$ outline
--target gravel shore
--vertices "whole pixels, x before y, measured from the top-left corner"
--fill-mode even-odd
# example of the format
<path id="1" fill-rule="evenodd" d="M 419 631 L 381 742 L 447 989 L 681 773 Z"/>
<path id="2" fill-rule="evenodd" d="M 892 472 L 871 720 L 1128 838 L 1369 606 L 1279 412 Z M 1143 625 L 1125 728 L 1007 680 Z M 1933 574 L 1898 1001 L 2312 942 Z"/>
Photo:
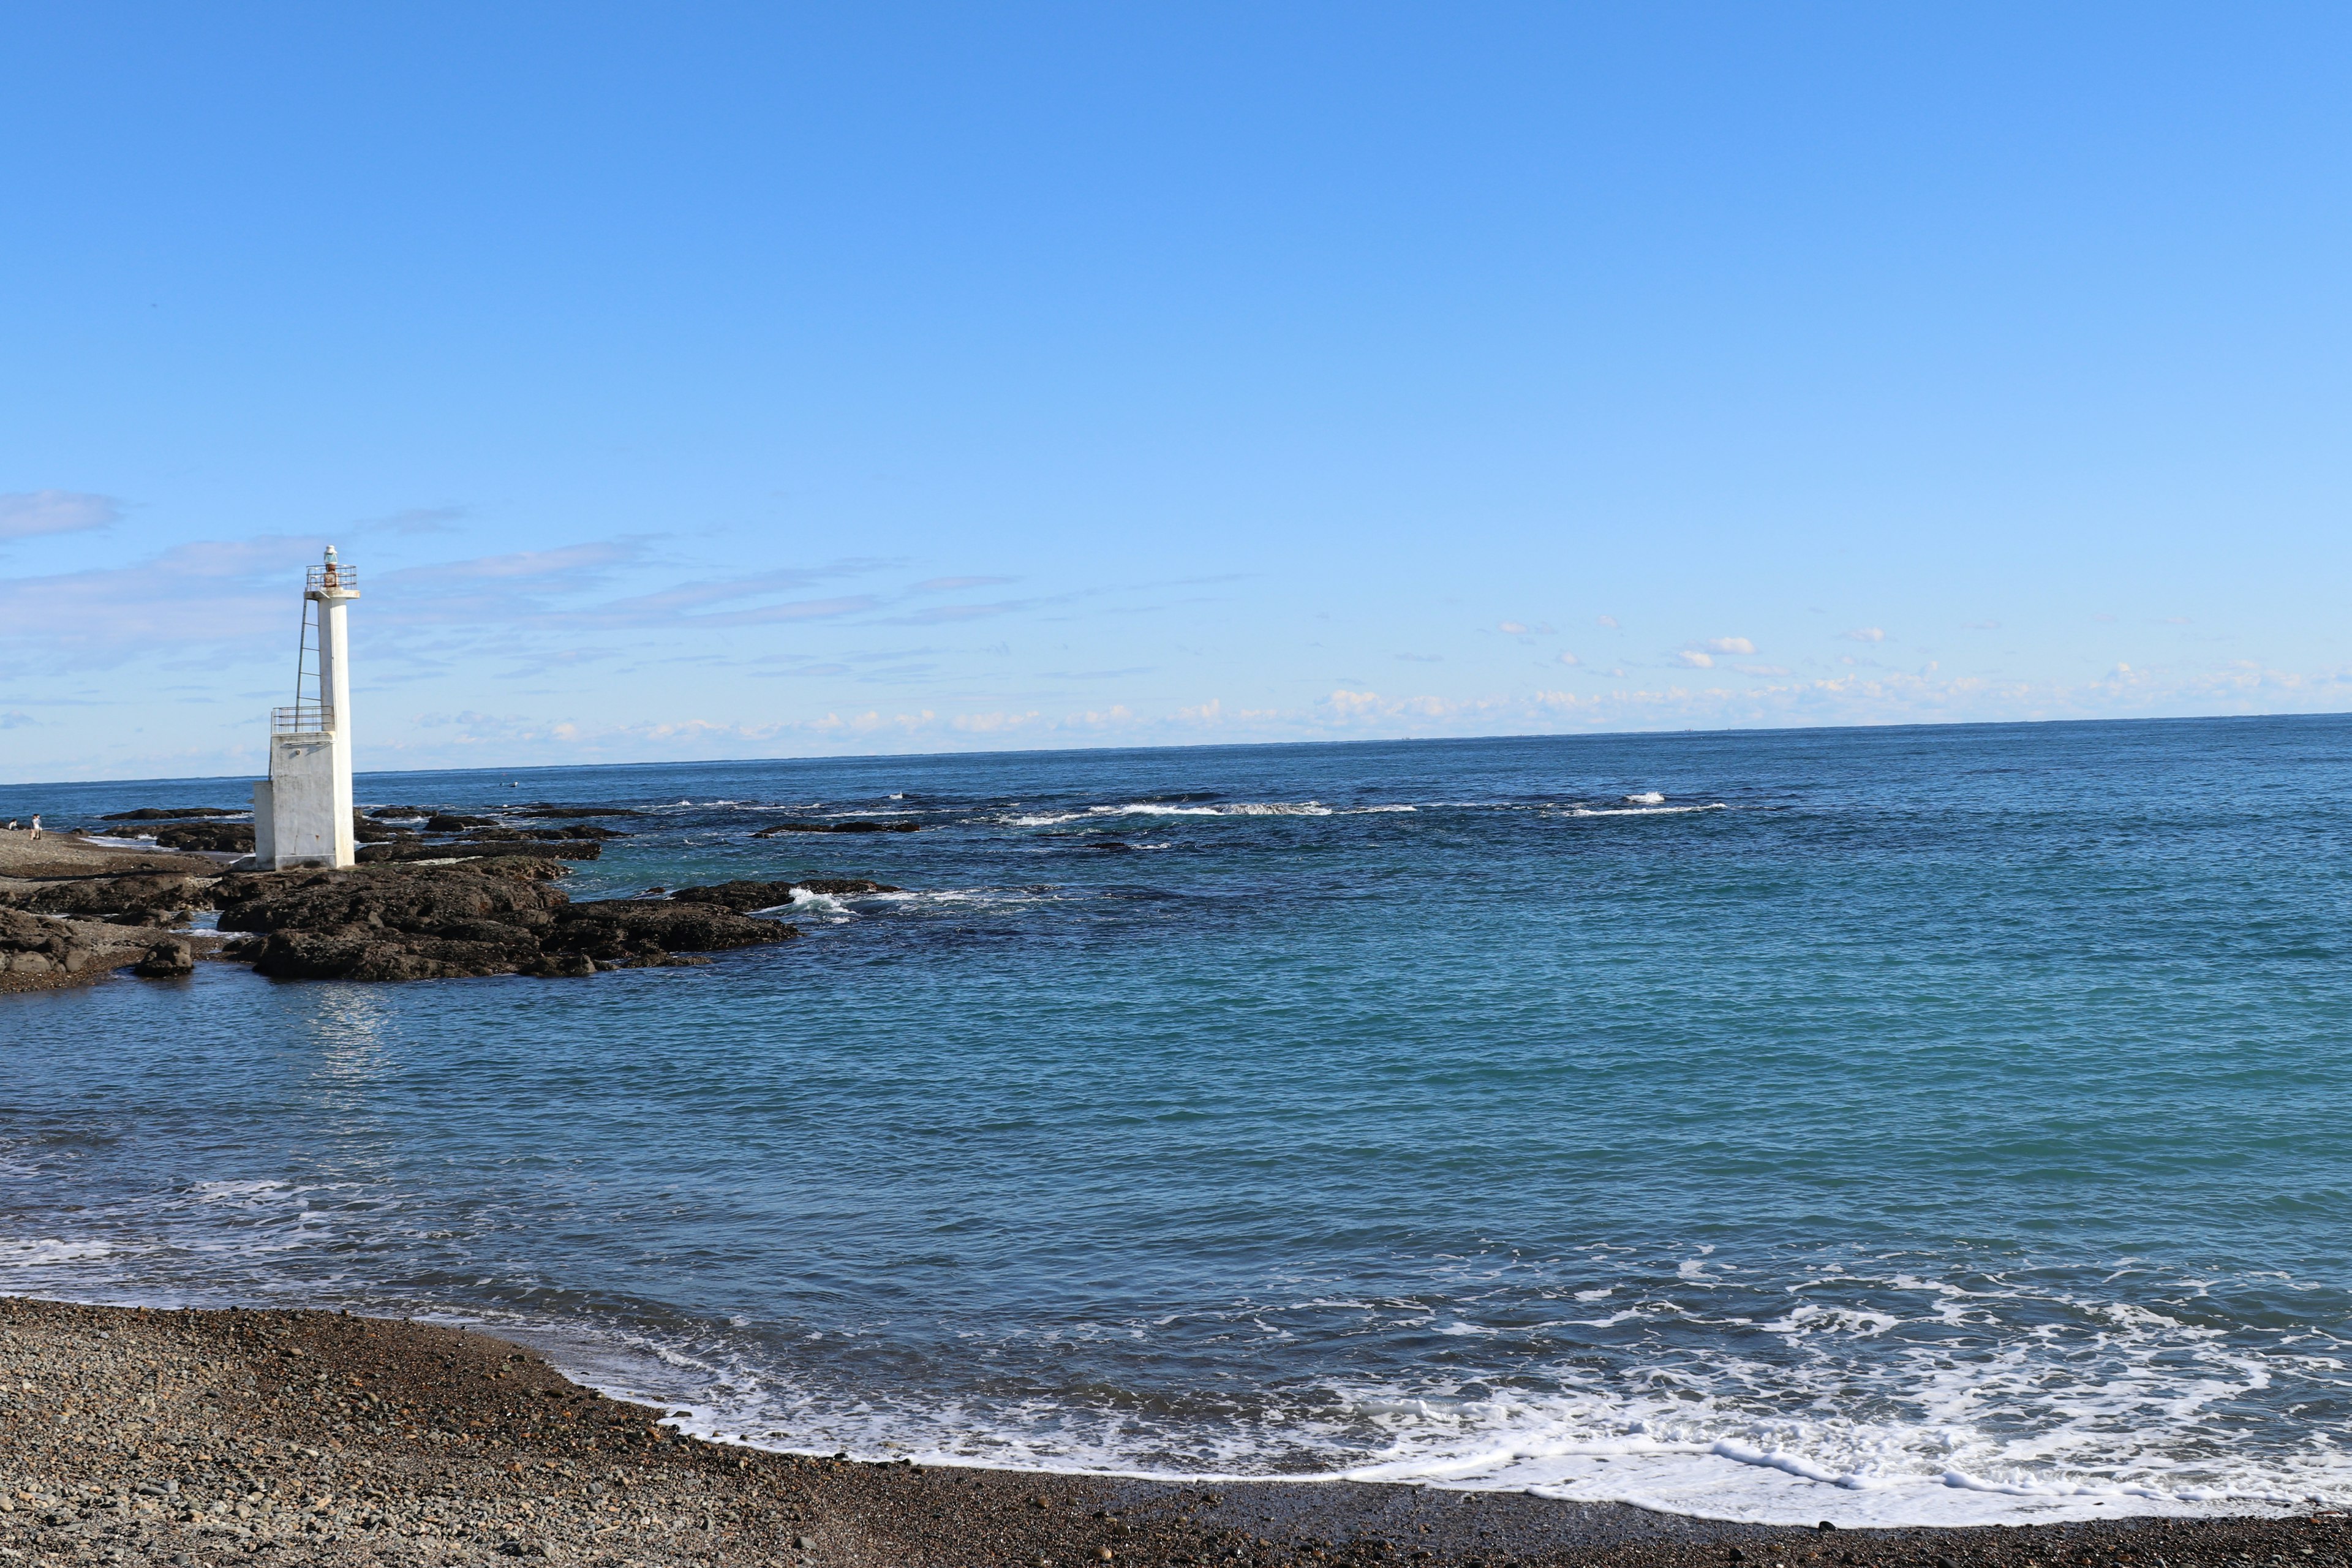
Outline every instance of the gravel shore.
<path id="1" fill-rule="evenodd" d="M 2344 1563 L 2352 1536 L 2341 1516 L 1894 1531 L 1759 1529 L 1507 1494 L 1335 1482 L 1199 1486 L 780 1456 L 680 1437 L 656 1425 L 662 1413 L 577 1388 L 528 1349 L 460 1330 L 323 1312 L 150 1310 L 0 1299 L 0 1563 L 471 1564 L 519 1558 L 604 1564 L 785 1564 L 804 1568 L 1084 1568 L 1088 1564 L 1472 1568 L 1577 1563 L 1684 1568 L 2299 1568 Z"/>

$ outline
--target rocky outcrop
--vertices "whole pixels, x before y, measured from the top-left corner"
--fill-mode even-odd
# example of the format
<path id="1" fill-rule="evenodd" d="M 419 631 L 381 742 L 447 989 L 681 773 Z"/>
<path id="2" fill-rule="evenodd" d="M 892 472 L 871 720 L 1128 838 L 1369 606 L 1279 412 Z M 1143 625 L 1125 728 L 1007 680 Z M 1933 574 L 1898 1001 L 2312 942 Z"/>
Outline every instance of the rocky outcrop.
<path id="1" fill-rule="evenodd" d="M 74 933 L 55 922 L 15 910 L 0 910 L 0 973 L 16 976 L 39 977 L 56 974 L 79 974 L 100 963 L 100 950 L 76 939 Z"/>
<path id="2" fill-rule="evenodd" d="M 702 963 L 702 952 L 793 940 L 797 929 L 711 906 L 627 899 L 573 904 L 549 880 L 559 869 L 542 858 L 488 858 L 467 866 L 368 865 L 349 870 L 246 874 L 223 879 L 215 892 L 222 930 L 251 933 L 229 950 L 231 956 L 250 959 L 257 973 L 279 978 L 390 981 L 506 973 L 584 976 L 599 970 Z"/>
<path id="3" fill-rule="evenodd" d="M 42 918 L 16 910 L 0 910 L 0 993 L 53 989 L 93 983 L 113 969 L 146 960 L 163 948 L 173 949 L 173 963 L 183 953 L 192 969 L 198 951 L 214 942 L 204 936 L 159 938 L 152 931 L 57 918 Z"/>
<path id="4" fill-rule="evenodd" d="M 251 853 L 255 847 L 255 828 L 251 823 L 206 821 L 167 826 L 156 829 L 153 839 L 159 847 L 177 850 L 224 853 Z"/>
<path id="5" fill-rule="evenodd" d="M 184 978 L 193 973 L 195 963 L 195 951 L 192 944 L 184 940 L 168 940 L 152 944 L 133 966 L 132 973 L 143 978 Z"/>
<path id="6" fill-rule="evenodd" d="M 753 837 L 767 837 L 790 833 L 847 833 L 856 834 L 919 831 L 919 825 L 912 822 L 896 822 L 887 823 L 861 820 L 850 820 L 835 823 L 820 823 L 795 821 L 776 824 L 753 834 Z"/>
<path id="7" fill-rule="evenodd" d="M 37 913 L 82 917 L 112 917 L 126 914 L 145 915 L 184 911 L 207 904 L 213 879 L 179 874 L 132 873 L 114 876 L 90 876 L 50 880 L 11 883 L 0 889 L 0 905 Z"/>
<path id="8" fill-rule="evenodd" d="M 504 826 L 475 829 L 467 833 L 464 838 L 473 842 L 553 842 L 607 841 L 629 836 L 590 824 L 576 823 L 559 827 L 542 828 L 522 828 Z"/>
<path id="9" fill-rule="evenodd" d="M 814 879 L 793 881 L 736 880 L 716 885 L 679 889 L 669 896 L 673 901 L 717 905 L 739 912 L 787 905 L 796 890 L 835 896 L 851 896 L 899 891 L 898 888 L 862 879 Z"/>
<path id="10" fill-rule="evenodd" d="M 719 906 L 646 900 L 611 900 L 573 904 L 561 911 L 544 943 L 549 951 L 582 954 L 604 964 L 626 966 L 660 960 L 665 954 L 706 952 L 790 940 L 800 935 L 797 928 L 770 921 L 752 919 Z"/>

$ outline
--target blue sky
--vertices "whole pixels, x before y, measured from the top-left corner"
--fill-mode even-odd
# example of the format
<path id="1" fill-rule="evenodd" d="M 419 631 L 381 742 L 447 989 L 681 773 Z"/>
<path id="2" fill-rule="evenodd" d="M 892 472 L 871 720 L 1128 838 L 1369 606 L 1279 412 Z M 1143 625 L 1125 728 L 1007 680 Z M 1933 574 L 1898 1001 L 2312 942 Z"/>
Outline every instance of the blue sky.
<path id="1" fill-rule="evenodd" d="M 262 764 L 265 709 L 291 696 L 300 566 L 331 541 L 366 575 L 352 620 L 363 769 L 891 751 L 2352 709 L 2346 625 L 2352 13 L 2324 6 L 1198 5 L 20 6 L 7 19 L 0 121 L 0 779 L 238 773 Z"/>

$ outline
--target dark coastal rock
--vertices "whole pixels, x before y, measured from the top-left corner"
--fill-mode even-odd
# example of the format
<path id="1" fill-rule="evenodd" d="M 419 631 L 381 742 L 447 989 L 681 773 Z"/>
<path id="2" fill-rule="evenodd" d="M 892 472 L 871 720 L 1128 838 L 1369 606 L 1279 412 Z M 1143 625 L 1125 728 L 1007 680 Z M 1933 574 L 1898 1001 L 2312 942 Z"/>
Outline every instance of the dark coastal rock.
<path id="1" fill-rule="evenodd" d="M 469 867 L 362 866 L 352 869 L 236 873 L 222 878 L 212 889 L 224 931 L 324 931 L 356 926 L 413 933 L 458 936 L 485 922 L 500 927 L 544 927 L 569 898 L 550 883 L 553 869 L 531 863 L 487 860 Z"/>
<path id="2" fill-rule="evenodd" d="M 499 940 L 476 941 L 461 937 L 346 928 L 322 931 L 276 931 L 253 948 L 231 950 L 234 956 L 251 956 L 255 973 L 278 979 L 338 979 L 373 982 L 473 977 L 489 974 L 534 972 L 543 957 L 529 933 L 509 928 L 486 928 Z"/>
<path id="3" fill-rule="evenodd" d="M 753 837 L 768 837 L 788 833 L 854 833 L 913 832 L 919 830 L 919 825 L 911 822 L 885 823 L 863 820 L 851 820 L 836 823 L 787 822 L 777 824 L 754 833 Z"/>
<path id="4" fill-rule="evenodd" d="M 48 973 L 64 955 L 69 944 L 68 937 L 49 922 L 13 910 L 0 910 L 0 971 L 36 973 Z"/>
<path id="5" fill-rule="evenodd" d="M 641 900 L 610 900 L 572 905 L 561 911 L 544 943 L 551 952 L 577 952 L 598 960 L 628 963 L 655 960 L 670 953 L 709 952 L 789 941 L 800 936 L 797 927 L 751 918 L 718 906 Z"/>
<path id="6" fill-rule="evenodd" d="M 109 925 L 141 928 L 165 927 L 185 924 L 191 919 L 192 911 L 189 908 L 168 908 L 121 911 L 104 917 Z"/>
<path id="7" fill-rule="evenodd" d="M 183 978 L 194 973 L 195 960 L 194 949 L 185 941 L 167 941 L 154 943 L 133 966 L 133 973 L 143 978 Z"/>
<path id="8" fill-rule="evenodd" d="M 488 817 L 442 814 L 431 816 L 426 822 L 425 831 L 432 833 L 455 833 L 475 828 L 497 826 L 496 819 Z"/>
<path id="9" fill-rule="evenodd" d="M 601 856 L 601 846 L 593 840 L 562 839 L 553 843 L 511 840 L 425 842 L 409 837 L 388 843 L 365 845 L 357 850 L 356 858 L 362 863 L 520 857 L 530 857 L 592 861 Z"/>
<path id="10" fill-rule="evenodd" d="M 105 967 L 108 960 L 102 951 L 56 922 L 11 910 L 0 910 L 0 977 L 34 978 L 79 974 Z M 122 963 L 122 957 L 113 957 L 111 963 Z"/>
<path id="11" fill-rule="evenodd" d="M 206 821 L 163 826 L 153 834 L 158 847 L 186 851 L 204 851 L 231 853 L 251 853 L 255 847 L 255 827 L 249 823 Z"/>
<path id="12" fill-rule="evenodd" d="M 516 808 L 510 815 L 525 817 L 547 819 L 607 816 L 644 816 L 646 813 L 632 808 L 565 806 L 548 803 L 537 803 Z"/>
<path id="13" fill-rule="evenodd" d="M 205 904 L 212 879 L 186 875 L 135 873 L 117 876 L 84 876 L 36 884 L 29 891 L 21 889 L 0 895 L 8 906 L 38 913 L 100 918 L 124 913 L 185 910 Z"/>
<path id="14" fill-rule="evenodd" d="M 464 836 L 470 842 L 554 842 L 606 841 L 629 836 L 590 824 L 572 824 L 562 827 L 543 828 L 521 828 L 503 826 L 473 830 Z"/>
<path id="15" fill-rule="evenodd" d="M 378 820 L 401 819 L 423 819 L 449 814 L 444 808 L 434 806 L 394 805 L 383 805 L 370 809 L 363 814 L 368 817 Z"/>
<path id="16" fill-rule="evenodd" d="M 712 886 L 684 888 L 670 895 L 671 900 L 716 905 L 739 912 L 788 904 L 795 889 L 836 896 L 849 896 L 899 891 L 896 887 L 861 879 L 814 879 L 793 881 L 736 880 Z"/>
<path id="17" fill-rule="evenodd" d="M 554 868 L 535 861 L 487 860 L 467 867 L 363 866 L 351 870 L 246 874 L 216 889 L 222 930 L 264 932 L 259 942 L 240 943 L 230 954 L 250 959 L 257 973 L 275 978 L 394 981 L 530 972 L 543 959 L 539 938 L 568 900 L 547 882 Z"/>
<path id="18" fill-rule="evenodd" d="M 390 827 L 354 810 L 353 816 L 353 834 L 355 842 L 362 845 L 416 841 L 417 835 L 413 829 Z"/>
<path id="19" fill-rule="evenodd" d="M 541 857 L 480 857 L 466 866 L 373 863 L 346 870 L 236 874 L 215 886 L 222 930 L 255 933 L 227 950 L 271 978 L 394 981 L 508 973 L 583 977 L 602 967 L 665 966 L 705 962 L 689 954 L 792 940 L 796 929 L 713 907 L 617 900 L 574 904 L 550 881 L 561 869 Z"/>
<path id="20" fill-rule="evenodd" d="M 236 816 L 244 814 L 240 810 L 230 808 L 191 807 L 187 808 L 144 808 L 103 816 L 99 820 L 109 822 L 146 822 Z"/>

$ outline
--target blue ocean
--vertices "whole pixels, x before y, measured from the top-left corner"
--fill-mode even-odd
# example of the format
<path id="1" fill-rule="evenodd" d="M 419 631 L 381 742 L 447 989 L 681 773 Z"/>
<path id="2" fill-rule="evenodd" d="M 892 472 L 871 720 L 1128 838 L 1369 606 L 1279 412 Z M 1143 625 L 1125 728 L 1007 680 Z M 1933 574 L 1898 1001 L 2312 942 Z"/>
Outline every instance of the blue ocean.
<path id="1" fill-rule="evenodd" d="M 665 1405 L 687 1429 L 777 1448 L 1000 1466 L 1213 1476 L 1349 1476 L 1517 1489 L 1749 1520 L 1957 1522 L 2352 1502 L 2352 719 L 2329 717 L 1308 745 L 362 775 L 359 797 L 492 813 L 525 801 L 628 805 L 646 813 L 567 881 L 574 899 L 739 878 L 873 877 L 902 891 L 793 903 L 805 941 L 719 954 L 708 967 L 383 985 L 276 983 L 210 963 L 193 979 L 0 997 L 0 1290 L 112 1302 L 310 1305 L 467 1322 L 543 1347 L 583 1382 Z M 237 805 L 243 781 L 0 788 L 0 814 L 71 822 L 136 805 Z M 751 837 L 780 819 L 888 816 L 919 833 Z"/>

